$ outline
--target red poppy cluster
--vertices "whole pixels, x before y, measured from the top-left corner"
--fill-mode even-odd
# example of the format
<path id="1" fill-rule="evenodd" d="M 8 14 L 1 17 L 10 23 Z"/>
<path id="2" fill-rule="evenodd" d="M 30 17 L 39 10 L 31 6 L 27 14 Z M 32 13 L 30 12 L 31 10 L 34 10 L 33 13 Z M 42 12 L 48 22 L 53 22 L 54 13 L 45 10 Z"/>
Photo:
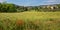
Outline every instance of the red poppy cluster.
<path id="1" fill-rule="evenodd" d="M 16 25 L 23 25 L 24 23 L 24 21 L 22 20 L 17 20 L 16 23 Z"/>

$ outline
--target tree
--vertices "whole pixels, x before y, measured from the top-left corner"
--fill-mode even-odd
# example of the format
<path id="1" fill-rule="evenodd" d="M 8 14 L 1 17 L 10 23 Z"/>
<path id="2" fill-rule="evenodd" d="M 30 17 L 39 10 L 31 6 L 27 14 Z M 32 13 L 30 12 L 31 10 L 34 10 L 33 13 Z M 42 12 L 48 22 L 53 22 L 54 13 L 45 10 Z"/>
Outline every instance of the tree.
<path id="1" fill-rule="evenodd" d="M 0 12 L 17 12 L 16 8 L 14 4 L 5 4 L 1 3 L 0 6 Z"/>

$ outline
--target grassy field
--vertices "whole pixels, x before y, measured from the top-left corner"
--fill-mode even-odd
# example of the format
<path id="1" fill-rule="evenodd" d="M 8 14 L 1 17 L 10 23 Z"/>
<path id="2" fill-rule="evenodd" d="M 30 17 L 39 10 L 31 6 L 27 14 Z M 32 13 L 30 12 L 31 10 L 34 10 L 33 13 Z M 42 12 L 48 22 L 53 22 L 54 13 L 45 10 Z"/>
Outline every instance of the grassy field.
<path id="1" fill-rule="evenodd" d="M 2 30 L 24 30 L 25 29 L 25 30 L 60 30 L 60 12 L 35 12 L 35 11 L 31 11 L 31 12 L 29 12 L 27 11 L 27 12 L 20 12 L 20 13 L 0 13 L 0 23 L 2 23 L 0 24 L 0 30 L 2 28 Z M 24 25 L 22 26 L 22 25 L 20 25 L 22 21 L 23 22 L 23 21 L 26 21 L 26 22 L 24 22 Z M 9 24 L 6 25 L 7 21 Z M 25 27 L 24 29 L 22 27 L 24 26 Z M 27 27 L 27 23 L 29 26 Z M 16 25 L 16 22 L 18 25 Z M 20 26 L 22 26 L 21 28 Z M 8 28 L 8 27 L 10 27 Z M 17 20 L 18 20 L 18 21 Z M 20 20 L 20 21 L 19 20 Z M 17 21 L 17 22 L 16 21 Z M 17 22 L 18 22 L 18 23 Z M 4 23 L 5 23 L 5 24 Z M 15 24 L 15 25 L 14 24 Z M 18 26 L 19 25 L 19 26 Z M 18 28 L 19 27 L 19 28 Z M 29 27 L 29 28 L 28 28 Z"/>
<path id="2" fill-rule="evenodd" d="M 0 19 L 6 19 L 4 18 L 15 19 L 13 20 L 18 19 L 25 19 L 23 20 L 27 19 L 31 20 L 38 19 L 43 19 L 56 18 L 60 18 L 60 12 L 22 12 L 20 13 L 0 13 Z"/>

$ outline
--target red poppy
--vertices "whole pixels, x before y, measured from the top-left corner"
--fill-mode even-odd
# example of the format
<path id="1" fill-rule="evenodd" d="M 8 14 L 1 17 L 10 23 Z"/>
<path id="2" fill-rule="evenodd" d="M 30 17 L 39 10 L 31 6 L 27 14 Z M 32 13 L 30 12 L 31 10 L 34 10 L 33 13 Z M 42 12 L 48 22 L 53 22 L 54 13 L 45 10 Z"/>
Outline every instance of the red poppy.
<path id="1" fill-rule="evenodd" d="M 20 25 L 24 24 L 24 21 L 22 20 L 17 20 L 16 23 L 16 25 Z"/>
<path id="2" fill-rule="evenodd" d="M 2 30 L 2 28 L 0 28 L 0 30 Z"/>

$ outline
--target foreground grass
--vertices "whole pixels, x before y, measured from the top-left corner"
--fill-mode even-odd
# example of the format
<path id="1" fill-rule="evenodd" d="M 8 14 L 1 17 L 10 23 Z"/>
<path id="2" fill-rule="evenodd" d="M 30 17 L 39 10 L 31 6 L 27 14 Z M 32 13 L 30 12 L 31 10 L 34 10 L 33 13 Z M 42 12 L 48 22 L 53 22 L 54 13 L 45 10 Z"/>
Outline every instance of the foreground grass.
<path id="1" fill-rule="evenodd" d="M 60 30 L 60 12 L 37 12 L 33 11 L 35 12 L 32 11 L 31 12 L 27 12 L 15 13 L 0 13 L 0 30 Z"/>

